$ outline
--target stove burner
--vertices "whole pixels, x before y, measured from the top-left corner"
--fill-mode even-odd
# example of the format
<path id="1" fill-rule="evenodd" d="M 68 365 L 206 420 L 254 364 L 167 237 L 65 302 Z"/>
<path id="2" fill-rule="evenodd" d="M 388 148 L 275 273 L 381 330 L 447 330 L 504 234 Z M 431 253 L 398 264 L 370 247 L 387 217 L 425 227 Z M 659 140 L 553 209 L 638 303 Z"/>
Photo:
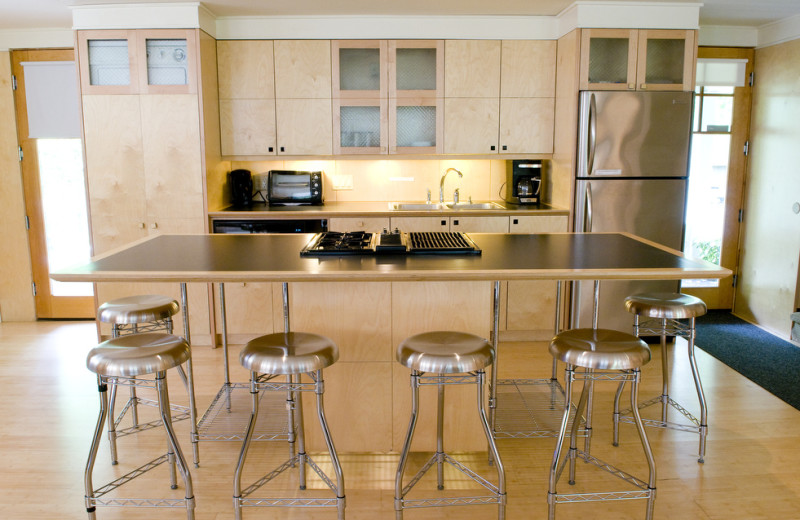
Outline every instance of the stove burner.
<path id="1" fill-rule="evenodd" d="M 397 230 L 380 234 L 362 231 L 350 232 L 335 232 L 331 231 L 319 233 L 301 250 L 301 256 L 339 255 L 407 254 L 480 254 L 481 250 L 469 237 L 460 232 L 422 232 L 402 233 Z"/>

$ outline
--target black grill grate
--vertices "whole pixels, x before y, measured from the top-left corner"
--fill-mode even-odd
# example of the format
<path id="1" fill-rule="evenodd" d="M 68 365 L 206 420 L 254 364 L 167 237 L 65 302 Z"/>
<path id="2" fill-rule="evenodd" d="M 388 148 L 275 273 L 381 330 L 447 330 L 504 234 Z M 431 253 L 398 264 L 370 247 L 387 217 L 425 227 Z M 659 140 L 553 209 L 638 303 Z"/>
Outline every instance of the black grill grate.
<path id="1" fill-rule="evenodd" d="M 462 232 L 409 232 L 409 249 L 413 252 L 478 252 L 480 251 Z"/>

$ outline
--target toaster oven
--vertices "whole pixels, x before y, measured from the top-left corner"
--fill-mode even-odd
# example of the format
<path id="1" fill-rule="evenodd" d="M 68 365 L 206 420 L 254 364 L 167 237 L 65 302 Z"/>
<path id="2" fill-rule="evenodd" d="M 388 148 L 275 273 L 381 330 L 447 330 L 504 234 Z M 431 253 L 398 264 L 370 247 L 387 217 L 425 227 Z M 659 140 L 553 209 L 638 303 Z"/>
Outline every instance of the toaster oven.
<path id="1" fill-rule="evenodd" d="M 278 170 L 269 170 L 268 178 L 267 202 L 271 205 L 318 205 L 323 203 L 322 172 Z"/>

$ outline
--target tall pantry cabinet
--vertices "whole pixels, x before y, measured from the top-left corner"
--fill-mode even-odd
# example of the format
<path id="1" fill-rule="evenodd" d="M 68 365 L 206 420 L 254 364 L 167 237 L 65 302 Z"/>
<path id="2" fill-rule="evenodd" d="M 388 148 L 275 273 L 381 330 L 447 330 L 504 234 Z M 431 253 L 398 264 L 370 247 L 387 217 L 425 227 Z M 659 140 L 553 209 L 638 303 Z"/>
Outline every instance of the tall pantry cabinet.
<path id="1" fill-rule="evenodd" d="M 81 90 L 87 184 L 94 255 L 102 254 L 153 234 L 162 233 L 204 233 L 206 225 L 204 215 L 204 150 L 202 138 L 200 87 L 200 39 L 207 36 L 196 29 L 181 30 L 125 30 L 77 31 L 77 43 Z M 96 289 L 97 304 L 126 295 L 154 293 L 180 298 L 178 284 L 98 283 Z M 189 290 L 192 334 L 208 335 L 208 294 L 204 284 Z M 175 328 L 182 331 L 183 323 L 179 318 Z M 104 325 L 100 332 L 105 335 L 110 332 Z"/>

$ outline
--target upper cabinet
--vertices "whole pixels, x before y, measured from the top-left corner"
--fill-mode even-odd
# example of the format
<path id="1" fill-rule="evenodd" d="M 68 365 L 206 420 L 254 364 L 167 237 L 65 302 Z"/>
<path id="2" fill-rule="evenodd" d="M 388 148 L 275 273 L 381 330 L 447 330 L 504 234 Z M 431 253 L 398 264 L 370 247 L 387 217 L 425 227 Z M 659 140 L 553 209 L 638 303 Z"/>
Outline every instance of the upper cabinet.
<path id="1" fill-rule="evenodd" d="M 78 31 L 78 48 L 80 68 L 82 94 L 184 94 L 197 92 L 196 55 L 196 32 L 192 30 L 159 29 L 155 30 L 96 30 Z"/>
<path id="2" fill-rule="evenodd" d="M 553 140 L 555 88 L 556 41 L 447 40 L 446 44 L 445 85 L 445 153 L 466 154 L 519 153 L 552 153 Z"/>
<path id="3" fill-rule="evenodd" d="M 227 41 L 217 41 L 220 111 L 221 147 L 222 155 L 330 155 L 332 151 L 331 75 L 330 42 L 326 40 L 241 40 Z"/>
<path id="4" fill-rule="evenodd" d="M 583 29 L 581 39 L 580 90 L 646 90 L 691 91 L 694 87 L 694 68 L 696 51 L 695 30 L 643 30 L 621 29 Z"/>
<path id="5" fill-rule="evenodd" d="M 442 153 L 442 108 L 444 57 L 443 41 L 410 40 L 406 41 L 356 40 L 352 41 L 334 41 L 331 45 L 333 102 L 334 154 L 426 153 Z"/>

